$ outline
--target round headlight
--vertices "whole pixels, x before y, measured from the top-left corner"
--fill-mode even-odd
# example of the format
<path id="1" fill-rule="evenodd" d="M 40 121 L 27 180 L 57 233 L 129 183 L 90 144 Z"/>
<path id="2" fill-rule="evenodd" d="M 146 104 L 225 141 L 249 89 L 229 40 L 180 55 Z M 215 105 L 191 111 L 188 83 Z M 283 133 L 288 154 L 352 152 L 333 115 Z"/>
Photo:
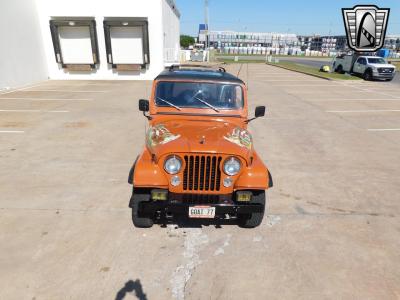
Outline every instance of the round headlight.
<path id="1" fill-rule="evenodd" d="M 224 163 L 224 170 L 225 174 L 230 175 L 228 176 L 233 176 L 239 173 L 239 172 L 241 168 L 241 164 L 240 162 L 237 158 L 233 157 L 229 157 L 231 158 L 226 159 Z"/>
<path id="2" fill-rule="evenodd" d="M 180 171 L 182 164 L 181 160 L 179 157 L 175 156 L 170 156 L 165 160 L 164 167 L 165 171 L 172 175 L 176 174 Z"/>

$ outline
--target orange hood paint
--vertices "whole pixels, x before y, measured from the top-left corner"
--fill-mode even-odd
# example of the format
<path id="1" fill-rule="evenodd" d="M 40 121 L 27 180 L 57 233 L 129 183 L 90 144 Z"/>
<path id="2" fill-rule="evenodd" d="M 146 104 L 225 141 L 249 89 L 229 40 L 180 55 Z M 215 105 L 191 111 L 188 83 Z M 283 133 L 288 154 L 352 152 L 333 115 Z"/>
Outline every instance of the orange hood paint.
<path id="1" fill-rule="evenodd" d="M 161 137 L 153 133 L 152 138 L 148 131 L 146 139 L 146 143 L 149 150 L 158 159 L 167 154 L 188 153 L 213 153 L 233 155 L 242 157 L 248 164 L 253 151 L 253 147 L 251 143 L 243 144 L 236 140 L 229 138 L 235 128 L 240 128 L 236 122 L 229 122 L 226 117 L 224 120 L 207 119 L 203 118 L 189 119 L 176 118 L 175 120 L 166 120 L 158 122 L 153 121 L 149 130 L 153 128 L 162 128 L 158 132 Z M 154 142 L 150 144 L 149 138 Z M 164 137 L 167 137 L 164 142 Z M 241 130 L 245 130 L 243 127 Z"/>

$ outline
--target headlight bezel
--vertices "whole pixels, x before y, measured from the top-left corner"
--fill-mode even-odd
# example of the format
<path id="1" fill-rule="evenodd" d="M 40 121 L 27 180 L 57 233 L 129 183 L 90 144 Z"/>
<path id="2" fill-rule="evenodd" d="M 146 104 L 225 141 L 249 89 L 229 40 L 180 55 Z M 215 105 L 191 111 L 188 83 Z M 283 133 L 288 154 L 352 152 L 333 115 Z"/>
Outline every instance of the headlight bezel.
<path id="1" fill-rule="evenodd" d="M 165 171 L 166 172 L 171 175 L 175 175 L 179 173 L 182 169 L 183 164 L 182 160 L 179 156 L 175 155 L 170 155 L 165 158 L 163 166 Z M 167 168 L 167 163 L 172 159 L 174 159 L 179 162 L 179 168 L 176 170 L 172 171 Z"/>
<path id="2" fill-rule="evenodd" d="M 242 168 L 242 163 L 240 159 L 234 156 L 230 156 L 226 158 L 223 163 L 223 168 L 222 168 L 224 173 L 229 176 L 235 176 L 239 174 Z M 228 170 L 228 172 L 226 167 L 227 163 L 232 162 L 232 161 L 237 164 L 237 166 L 236 170 L 232 172 Z"/>

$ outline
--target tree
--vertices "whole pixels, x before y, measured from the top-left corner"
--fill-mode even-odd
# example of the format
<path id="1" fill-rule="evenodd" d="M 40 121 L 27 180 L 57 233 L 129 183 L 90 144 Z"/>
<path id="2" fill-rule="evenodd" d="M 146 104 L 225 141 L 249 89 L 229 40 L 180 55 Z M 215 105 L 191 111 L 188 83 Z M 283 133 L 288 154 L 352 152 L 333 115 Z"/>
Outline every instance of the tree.
<path id="1" fill-rule="evenodd" d="M 190 47 L 189 46 L 194 44 L 195 43 L 195 39 L 193 37 L 186 35 L 181 35 L 180 38 L 180 43 L 181 47 L 186 48 Z"/>

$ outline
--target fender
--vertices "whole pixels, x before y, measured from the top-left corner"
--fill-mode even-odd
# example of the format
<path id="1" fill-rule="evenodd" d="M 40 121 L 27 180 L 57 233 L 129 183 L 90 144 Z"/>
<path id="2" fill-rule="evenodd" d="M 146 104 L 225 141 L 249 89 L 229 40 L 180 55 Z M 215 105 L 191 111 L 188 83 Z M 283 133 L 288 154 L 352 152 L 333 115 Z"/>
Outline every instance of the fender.
<path id="1" fill-rule="evenodd" d="M 273 186 L 272 176 L 267 168 L 263 162 L 255 152 L 254 153 L 253 161 L 251 166 L 245 168 L 239 177 L 235 184 L 235 190 L 265 190 Z"/>
<path id="2" fill-rule="evenodd" d="M 273 181 L 271 173 L 270 173 L 268 169 L 269 182 L 268 185 L 269 188 L 273 187 Z"/>
<path id="3" fill-rule="evenodd" d="M 133 184 L 133 176 L 135 168 L 135 166 L 139 157 L 139 155 L 138 155 L 135 160 L 129 172 L 128 178 L 128 182 L 129 184 Z"/>
<path id="4" fill-rule="evenodd" d="M 133 174 L 132 178 L 132 182 L 134 187 L 143 187 L 143 188 L 147 187 L 152 188 L 156 187 L 161 188 L 168 188 L 168 181 L 166 176 L 162 170 L 157 163 L 154 163 L 148 150 L 145 148 L 142 153 L 137 159 L 132 172 Z"/>

